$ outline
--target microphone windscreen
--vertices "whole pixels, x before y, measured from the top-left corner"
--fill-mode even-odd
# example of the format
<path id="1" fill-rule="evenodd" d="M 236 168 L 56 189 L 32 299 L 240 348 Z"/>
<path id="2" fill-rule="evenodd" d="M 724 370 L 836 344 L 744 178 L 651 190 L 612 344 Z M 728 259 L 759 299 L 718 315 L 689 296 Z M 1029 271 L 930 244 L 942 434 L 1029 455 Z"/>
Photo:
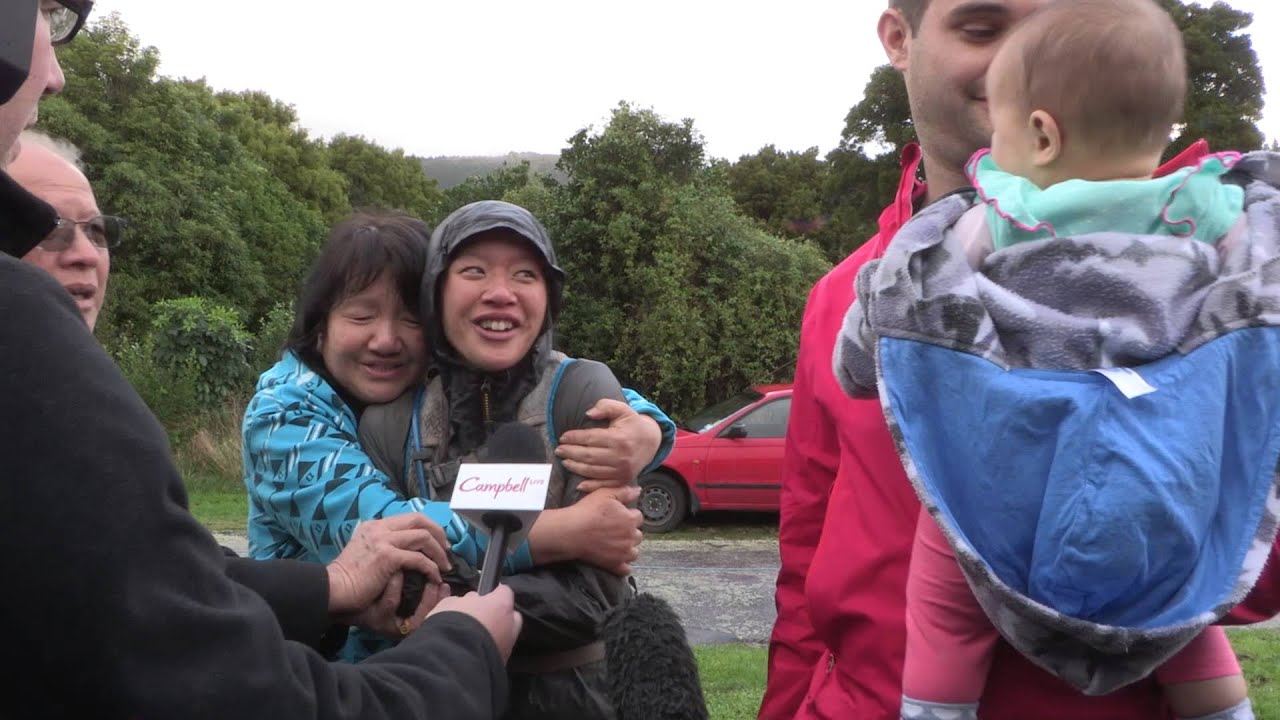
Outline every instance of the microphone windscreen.
<path id="1" fill-rule="evenodd" d="M 522 423 L 514 422 L 499 424 L 486 442 L 483 463 L 539 464 L 549 462 L 548 449 L 542 433 L 539 429 Z"/>
<path id="2" fill-rule="evenodd" d="M 619 720 L 707 720 L 709 716 L 696 659 L 678 614 L 665 600 L 648 593 L 641 593 L 626 600 L 607 617 L 601 633 L 606 646 L 606 674 L 609 698 Z"/>

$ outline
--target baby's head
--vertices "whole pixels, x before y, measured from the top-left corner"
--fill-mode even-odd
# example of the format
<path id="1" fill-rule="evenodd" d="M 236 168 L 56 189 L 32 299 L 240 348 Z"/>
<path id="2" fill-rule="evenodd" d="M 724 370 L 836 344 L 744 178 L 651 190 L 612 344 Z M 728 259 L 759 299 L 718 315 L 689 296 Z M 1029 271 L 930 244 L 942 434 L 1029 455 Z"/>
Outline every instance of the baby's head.
<path id="1" fill-rule="evenodd" d="M 1186 90 L 1186 63 L 1182 35 L 1167 13 L 1152 0 L 1073 0 L 1050 3 L 1018 26 L 994 58 L 987 74 L 987 88 L 993 127 L 992 156 L 999 168 L 1024 177 L 1043 188 L 1068 179 L 1102 180 L 1149 177 L 1158 165 L 1175 124 L 1182 119 Z"/>

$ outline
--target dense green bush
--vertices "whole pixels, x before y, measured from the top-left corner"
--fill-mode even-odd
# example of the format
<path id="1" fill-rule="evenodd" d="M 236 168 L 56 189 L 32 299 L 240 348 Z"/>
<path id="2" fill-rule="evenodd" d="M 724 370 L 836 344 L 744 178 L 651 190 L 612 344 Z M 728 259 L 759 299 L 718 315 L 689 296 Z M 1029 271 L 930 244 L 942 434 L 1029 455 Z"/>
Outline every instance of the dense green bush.
<path id="1" fill-rule="evenodd" d="M 602 131 L 578 133 L 562 156 L 562 167 L 570 180 L 539 210 L 557 242 L 558 258 L 567 275 L 565 308 L 560 329 L 566 352 L 607 363 L 624 383 L 643 392 L 676 418 L 685 417 L 754 383 L 791 380 L 804 301 L 810 285 L 830 267 L 812 243 L 773 237 L 739 212 L 717 169 L 704 167 L 703 145 L 691 122 L 669 123 L 652 112 L 622 104 Z"/>
<path id="2" fill-rule="evenodd" d="M 237 313 L 232 309 L 209 302 L 198 296 L 172 300 L 162 300 L 153 305 L 151 348 L 153 357 L 157 365 L 188 379 L 194 386 L 196 398 L 207 407 L 211 408 L 219 405 L 251 384 L 252 372 L 249 361 L 252 349 L 250 337 Z"/>
<path id="3" fill-rule="evenodd" d="M 119 338 L 108 349 L 124 375 L 168 432 L 171 445 L 176 447 L 199 431 L 208 407 L 197 396 L 197 373 L 194 367 L 168 367 L 156 363 L 151 336 L 138 340 Z"/>

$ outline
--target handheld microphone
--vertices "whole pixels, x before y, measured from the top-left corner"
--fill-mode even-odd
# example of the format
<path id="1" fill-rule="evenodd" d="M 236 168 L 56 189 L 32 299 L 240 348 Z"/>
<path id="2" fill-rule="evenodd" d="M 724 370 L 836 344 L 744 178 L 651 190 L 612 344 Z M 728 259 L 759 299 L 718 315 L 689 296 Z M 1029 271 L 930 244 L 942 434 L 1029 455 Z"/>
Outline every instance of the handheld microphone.
<path id="1" fill-rule="evenodd" d="M 461 464 L 451 499 L 451 509 L 490 536 L 485 554 L 477 587 L 479 594 L 486 594 L 497 587 L 508 548 L 522 540 L 545 504 L 545 498 L 551 467 L 541 432 L 533 427 L 519 423 L 505 423 L 497 426 L 484 447 L 486 452 L 482 462 Z M 405 571 L 400 601 L 396 611 L 397 617 L 407 618 L 419 604 L 426 585 L 425 576 L 415 571 Z"/>
<path id="2" fill-rule="evenodd" d="M 522 541 L 545 504 L 552 466 L 548 461 L 548 449 L 541 432 L 536 428 L 519 423 L 505 423 L 497 427 L 486 444 L 487 454 L 483 463 L 465 464 L 460 467 L 451 502 L 451 509 L 489 535 L 489 541 L 481 569 L 478 591 L 483 596 L 497 587 L 508 548 Z"/>
<path id="3" fill-rule="evenodd" d="M 34 44 L 36 19 L 39 3 L 35 0 L 20 0 L 16 2 L 6 2 L 4 9 L 0 11 L 0 103 L 6 103 L 11 99 L 28 77 Z"/>

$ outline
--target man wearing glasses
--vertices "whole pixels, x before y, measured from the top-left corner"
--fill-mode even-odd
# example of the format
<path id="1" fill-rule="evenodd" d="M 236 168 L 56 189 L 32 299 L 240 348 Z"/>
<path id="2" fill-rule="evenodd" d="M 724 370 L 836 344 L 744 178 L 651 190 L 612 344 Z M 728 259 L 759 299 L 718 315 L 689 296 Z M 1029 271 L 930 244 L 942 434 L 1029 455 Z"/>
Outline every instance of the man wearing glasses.
<path id="1" fill-rule="evenodd" d="M 0 645 L 0 715 L 7 717 L 191 718 L 405 718 L 467 720 L 500 716 L 507 696 L 504 662 L 520 629 L 509 589 L 442 601 L 425 623 L 398 646 L 358 666 L 328 664 L 315 652 L 291 642 L 264 599 L 232 579 L 238 575 L 207 531 L 191 517 L 164 431 L 86 328 L 102 305 L 109 246 L 118 238 L 119 224 L 100 215 L 82 174 L 60 166 L 61 178 L 45 189 L 54 206 L 25 191 L 0 169 L 0 245 L 0 324 L 0 577 L 0 612 L 7 641 Z M 34 121 L 40 97 L 59 91 L 64 81 L 51 45 L 69 41 L 83 24 L 91 4 L 85 0 L 0 0 L 0 168 L 14 156 L 20 131 Z M 315 589 L 331 602 L 316 608 L 322 623 L 338 592 L 346 600 L 365 568 L 352 566 Z M 420 553 L 403 550 L 376 589 L 393 608 L 398 599 L 386 578 L 427 561 Z M 35 29 L 29 58 L 12 50 L 20 26 Z M 48 172 L 33 142 L 35 165 L 17 172 Z M 350 545 L 373 543 L 363 524 Z M 50 263 L 63 286 L 32 265 Z M 55 195 L 71 187 L 74 198 Z M 29 264 L 15 258 L 33 253 Z"/>
<path id="2" fill-rule="evenodd" d="M 124 224 L 122 219 L 101 213 L 90 185 L 79 165 L 74 148 L 31 130 L 19 136 L 20 152 L 7 169 L 11 177 L 24 188 L 53 207 L 59 215 L 55 229 L 21 259 L 45 270 L 71 295 L 90 330 L 94 329 L 104 301 L 110 271 L 111 251 L 121 240 Z"/>

